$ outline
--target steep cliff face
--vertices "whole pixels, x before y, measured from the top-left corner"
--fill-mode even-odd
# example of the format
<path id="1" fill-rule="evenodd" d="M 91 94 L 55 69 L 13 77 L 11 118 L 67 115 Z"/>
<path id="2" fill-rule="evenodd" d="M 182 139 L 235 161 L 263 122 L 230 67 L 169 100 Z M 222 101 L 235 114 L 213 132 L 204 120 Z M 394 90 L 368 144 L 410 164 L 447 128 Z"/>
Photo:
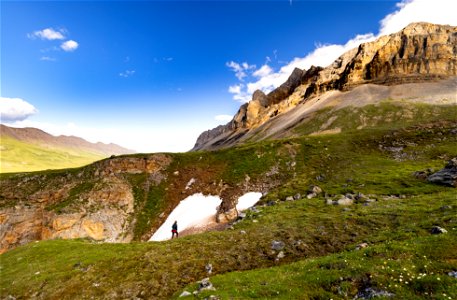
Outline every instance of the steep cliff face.
<path id="1" fill-rule="evenodd" d="M 0 222 L 0 253 L 16 246 L 36 240 L 42 240 L 60 238 L 88 238 L 99 241 L 110 242 L 128 242 L 132 240 L 134 227 L 136 222 L 135 211 L 141 209 L 141 205 L 135 202 L 134 187 L 125 177 L 136 174 L 145 174 L 149 179 L 150 185 L 158 185 L 165 177 L 163 170 L 173 161 L 166 155 L 158 154 L 142 158 L 136 157 L 118 157 L 101 161 L 83 169 L 79 169 L 77 173 L 68 172 L 33 175 L 20 175 L 1 181 Z"/>
<path id="2" fill-rule="evenodd" d="M 244 138 L 249 131 L 262 125 L 277 116 L 294 108 L 298 105 L 306 102 L 314 97 L 333 91 L 349 91 L 362 84 L 397 85 L 444 79 L 457 75 L 457 27 L 424 23 L 413 23 L 397 33 L 382 37 L 373 42 L 362 44 L 357 48 L 350 50 L 334 61 L 334 63 L 324 69 L 317 67 L 312 67 L 308 70 L 295 69 L 287 81 L 282 85 L 267 95 L 260 91 L 255 92 L 251 101 L 241 106 L 231 122 L 227 124 L 205 132 L 198 138 L 193 150 L 208 149 L 214 149 L 235 144 Z"/>

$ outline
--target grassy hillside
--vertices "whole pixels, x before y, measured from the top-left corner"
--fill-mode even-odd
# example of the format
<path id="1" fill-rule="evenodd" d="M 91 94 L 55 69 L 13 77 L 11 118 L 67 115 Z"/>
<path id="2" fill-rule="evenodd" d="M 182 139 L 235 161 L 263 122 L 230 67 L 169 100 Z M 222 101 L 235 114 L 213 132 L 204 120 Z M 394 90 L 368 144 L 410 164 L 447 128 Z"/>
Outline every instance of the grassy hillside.
<path id="1" fill-rule="evenodd" d="M 214 265 L 210 280 L 217 289 L 195 296 L 201 299 L 214 294 L 224 299 L 268 298 L 289 299 L 352 299 L 369 288 L 395 295 L 396 299 L 428 298 L 433 299 L 456 299 L 455 279 L 446 274 L 457 269 L 457 210 L 455 189 L 431 184 L 412 175 L 416 171 L 442 168 L 446 160 L 457 156 L 456 121 L 450 117 L 443 117 L 430 122 L 417 123 L 408 127 L 346 130 L 340 134 L 302 137 L 257 143 L 219 151 L 173 154 L 173 162 L 166 170 L 167 179 L 155 188 L 145 189 L 148 178 L 144 174 L 124 175 L 135 188 L 135 234 L 138 238 L 147 235 L 158 214 L 166 208 L 174 193 L 182 193 L 175 187 L 188 181 L 187 175 L 236 186 L 243 183 L 247 175 L 259 184 L 278 181 L 263 198 L 257 212 L 250 212 L 246 218 L 229 229 L 201 234 L 158 243 L 101 244 L 86 240 L 58 240 L 32 243 L 1 254 L 0 290 L 2 296 L 37 297 L 51 299 L 92 298 L 102 299 L 149 298 L 167 299 L 178 296 L 184 290 L 192 292 L 197 288 L 195 282 L 209 276 L 204 269 L 208 263 Z M 320 185 L 327 197 L 335 198 L 337 194 L 368 194 L 372 202 L 359 201 L 350 206 L 328 205 L 323 194 L 315 198 L 285 201 L 287 197 L 300 193 L 304 195 L 311 184 Z M 72 173 L 83 173 L 90 167 L 48 174 L 49 180 Z M 429 233 L 433 226 L 444 227 L 449 233 L 437 236 Z M 272 241 L 282 241 L 285 247 L 280 251 L 272 249 Z M 367 243 L 368 247 L 355 252 L 359 243 Z M 66 204 L 69 209 L 76 208 L 73 198 Z M 179 176 L 172 175 L 179 170 Z"/>
<path id="2" fill-rule="evenodd" d="M 67 148 L 48 147 L 44 147 L 41 145 L 23 142 L 6 136 L 2 137 L 0 147 L 0 173 L 19 172 L 28 172 L 49 169 L 59 169 L 83 166 L 103 158 L 105 157 L 100 154 L 86 151 L 79 151 Z"/>

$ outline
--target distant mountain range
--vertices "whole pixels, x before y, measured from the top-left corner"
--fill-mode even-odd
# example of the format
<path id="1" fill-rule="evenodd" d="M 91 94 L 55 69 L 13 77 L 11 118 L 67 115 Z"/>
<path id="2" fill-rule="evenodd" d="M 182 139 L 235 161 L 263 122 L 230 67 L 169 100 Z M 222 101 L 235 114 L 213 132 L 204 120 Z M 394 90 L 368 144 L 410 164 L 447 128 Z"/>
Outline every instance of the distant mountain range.
<path id="1" fill-rule="evenodd" d="M 33 128 L 15 128 L 0 124 L 1 148 L 1 172 L 33 171 L 47 169 L 55 169 L 81 166 L 112 155 L 119 155 L 123 154 L 134 153 L 135 151 L 127 149 L 115 144 L 93 143 L 87 141 L 81 138 L 73 136 L 54 136 L 39 129 Z"/>

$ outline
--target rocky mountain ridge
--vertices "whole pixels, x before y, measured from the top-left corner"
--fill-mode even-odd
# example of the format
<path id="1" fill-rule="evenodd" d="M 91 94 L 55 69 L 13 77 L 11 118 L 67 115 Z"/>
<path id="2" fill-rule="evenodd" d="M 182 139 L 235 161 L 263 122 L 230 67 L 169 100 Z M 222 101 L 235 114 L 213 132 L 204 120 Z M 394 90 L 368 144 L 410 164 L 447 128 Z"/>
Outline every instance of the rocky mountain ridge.
<path id="1" fill-rule="evenodd" d="M 54 136 L 39 129 L 30 127 L 26 128 L 15 128 L 0 124 L 0 131 L 1 137 L 8 137 L 17 140 L 41 145 L 47 147 L 57 147 L 89 151 L 106 155 L 117 155 L 135 153 L 135 151 L 120 146 L 112 143 L 108 144 L 102 143 L 101 142 L 93 143 L 87 141 L 79 137 L 73 136 L 66 136 L 62 135 L 58 136 Z"/>
<path id="2" fill-rule="evenodd" d="M 268 122 L 278 116 L 323 95 L 336 91 L 343 92 L 351 91 L 357 87 L 369 84 L 387 86 L 391 86 L 422 82 L 433 82 L 457 76 L 457 27 L 445 25 L 438 25 L 426 23 L 412 23 L 397 33 L 381 37 L 375 41 L 363 44 L 347 52 L 334 61 L 331 65 L 325 68 L 313 66 L 307 70 L 295 69 L 287 81 L 276 89 L 267 95 L 259 90 L 254 93 L 250 102 L 242 105 L 232 120 L 228 123 L 202 133 L 197 140 L 193 150 L 215 149 L 234 145 L 248 139 L 250 131 Z M 375 98 L 373 102 L 381 101 L 383 98 Z M 407 98 L 407 91 L 403 96 Z"/>

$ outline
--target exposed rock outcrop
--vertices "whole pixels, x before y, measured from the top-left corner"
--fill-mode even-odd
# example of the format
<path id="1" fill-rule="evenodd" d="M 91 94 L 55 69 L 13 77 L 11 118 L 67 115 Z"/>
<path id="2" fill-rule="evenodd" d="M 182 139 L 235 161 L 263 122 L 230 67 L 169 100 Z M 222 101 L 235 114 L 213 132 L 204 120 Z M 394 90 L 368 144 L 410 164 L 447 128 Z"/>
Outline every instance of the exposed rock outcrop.
<path id="1" fill-rule="evenodd" d="M 457 187 L 457 158 L 453 158 L 448 162 L 444 168 L 433 174 L 428 177 L 427 180 L 432 183 L 448 186 L 453 187 Z"/>
<path id="2" fill-rule="evenodd" d="M 329 66 L 324 69 L 320 67 L 312 67 L 308 70 L 295 69 L 286 82 L 267 95 L 260 91 L 254 92 L 251 102 L 242 105 L 230 123 L 205 132 L 199 136 L 193 150 L 214 149 L 230 146 L 250 138 L 248 132 L 264 124 L 278 116 L 310 100 L 331 91 L 347 91 L 364 84 L 394 85 L 443 79 L 457 75 L 457 27 L 424 23 L 413 23 L 397 33 L 381 37 L 375 41 L 362 44 L 358 47 L 347 52 L 337 59 Z"/>
<path id="3" fill-rule="evenodd" d="M 166 176 L 163 172 L 171 162 L 171 157 L 164 154 L 155 154 L 150 156 L 136 157 L 117 157 L 101 161 L 81 170 L 78 174 L 66 173 L 62 172 L 59 176 L 35 175 L 20 175 L 13 179 L 1 181 L 0 224 L 0 253 L 12 248 L 35 240 L 86 238 L 98 241 L 111 242 L 130 242 L 133 237 L 133 229 L 136 221 L 134 215 L 135 206 L 134 187 L 123 175 L 147 173 L 149 185 L 159 185 Z"/>

